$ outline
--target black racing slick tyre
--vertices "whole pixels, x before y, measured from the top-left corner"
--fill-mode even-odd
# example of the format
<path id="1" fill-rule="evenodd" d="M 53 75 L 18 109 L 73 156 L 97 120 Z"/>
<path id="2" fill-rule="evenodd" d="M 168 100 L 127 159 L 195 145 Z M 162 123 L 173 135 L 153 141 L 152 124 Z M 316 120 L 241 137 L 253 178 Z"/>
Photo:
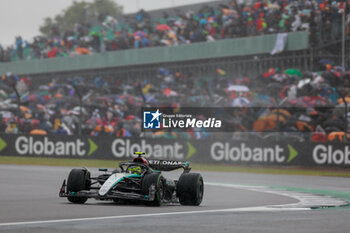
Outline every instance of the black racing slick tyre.
<path id="1" fill-rule="evenodd" d="M 152 184 L 156 185 L 155 186 L 156 191 L 154 200 L 152 201 L 145 201 L 146 205 L 157 206 L 161 206 L 163 201 L 164 193 L 164 179 L 161 173 L 153 173 L 151 174 L 146 174 L 143 179 L 142 184 L 142 194 L 145 195 L 149 195 L 149 189 Z"/>
<path id="2" fill-rule="evenodd" d="M 86 170 L 82 169 L 72 169 L 70 173 L 69 174 L 67 181 L 67 191 L 68 193 L 77 192 L 83 190 L 89 190 L 90 188 L 90 174 L 91 173 Z M 70 202 L 79 204 L 83 204 L 87 201 L 88 197 L 67 197 L 67 198 Z"/>
<path id="3" fill-rule="evenodd" d="M 197 206 L 201 204 L 203 197 L 204 189 L 204 185 L 202 176 L 198 173 L 185 173 L 181 175 L 177 184 L 177 195 L 179 199 L 180 204 L 183 205 L 193 205 Z"/>

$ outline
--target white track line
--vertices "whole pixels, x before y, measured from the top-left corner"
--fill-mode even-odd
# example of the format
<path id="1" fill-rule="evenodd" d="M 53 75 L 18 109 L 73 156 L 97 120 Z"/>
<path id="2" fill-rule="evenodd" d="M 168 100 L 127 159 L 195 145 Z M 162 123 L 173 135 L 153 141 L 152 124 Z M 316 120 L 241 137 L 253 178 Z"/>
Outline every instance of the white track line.
<path id="1" fill-rule="evenodd" d="M 16 222 L 0 223 L 0 227 L 20 226 L 27 225 L 49 224 L 74 222 L 93 221 L 103 220 L 118 219 L 133 218 L 144 217 L 167 216 L 175 215 L 194 214 L 214 213 L 227 212 L 267 212 L 290 211 L 301 211 L 310 210 L 310 206 L 306 199 L 312 200 L 314 199 L 310 199 L 310 194 L 301 195 L 301 193 L 295 192 L 289 192 L 281 190 L 271 190 L 266 187 L 262 186 L 251 186 L 243 185 L 227 184 L 207 182 L 206 181 L 205 185 L 219 186 L 223 187 L 244 189 L 247 190 L 286 196 L 296 199 L 298 201 L 297 203 L 281 205 L 270 205 L 250 207 L 234 208 L 221 209 L 192 211 L 156 213 L 129 215 L 114 216 L 96 217 L 78 218 L 68 219 L 46 220 L 36 221 Z M 315 195 L 312 197 L 320 197 Z"/>
<path id="2" fill-rule="evenodd" d="M 271 209 L 265 206 L 258 206 L 256 207 L 245 207 L 241 208 L 221 209 L 208 210 L 192 211 L 177 212 L 159 213 L 144 214 L 132 215 L 112 216 L 100 217 L 94 217 L 80 218 L 68 219 L 50 220 L 36 221 L 20 222 L 0 223 L 0 227 L 9 226 L 27 225 L 44 224 L 61 223 L 86 221 L 103 220 L 117 219 L 132 218 L 144 217 L 165 216 L 173 215 L 196 214 L 209 213 L 232 212 L 251 212 L 274 211 L 284 211 L 286 210 L 291 211 L 310 210 L 310 208 L 295 208 L 277 209 L 279 208 Z"/>
<path id="3" fill-rule="evenodd" d="M 333 197 L 329 196 L 306 193 L 293 191 L 283 190 L 272 189 L 268 187 L 264 186 L 241 185 L 235 184 L 220 183 L 216 183 L 206 182 L 205 185 L 210 185 L 223 187 L 241 189 L 253 191 L 266 193 L 284 196 L 298 200 L 298 202 L 296 203 L 277 205 L 271 205 L 266 207 L 271 208 L 280 208 L 284 209 L 293 208 L 304 208 L 319 207 L 338 206 L 342 206 L 348 204 L 346 201 Z"/>

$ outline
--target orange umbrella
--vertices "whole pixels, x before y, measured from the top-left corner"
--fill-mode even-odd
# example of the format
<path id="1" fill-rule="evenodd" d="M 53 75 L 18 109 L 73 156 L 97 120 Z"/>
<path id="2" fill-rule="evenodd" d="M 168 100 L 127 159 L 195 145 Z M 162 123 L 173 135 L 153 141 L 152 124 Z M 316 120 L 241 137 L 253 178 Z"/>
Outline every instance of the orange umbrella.
<path id="1" fill-rule="evenodd" d="M 97 125 L 94 129 L 94 131 L 100 132 L 102 130 L 102 126 L 101 125 Z"/>
<path id="2" fill-rule="evenodd" d="M 286 119 L 281 113 L 279 116 L 275 113 L 273 114 L 271 114 L 266 117 L 266 119 L 273 120 L 271 121 L 276 121 L 278 120 L 283 123 L 285 124 L 286 123 Z"/>
<path id="3" fill-rule="evenodd" d="M 28 119 L 32 117 L 32 114 L 28 113 L 25 113 L 24 116 L 27 120 Z"/>
<path id="4" fill-rule="evenodd" d="M 90 50 L 86 48 L 81 47 L 77 47 L 75 50 L 75 52 L 76 52 L 81 55 L 84 54 L 90 54 Z"/>
<path id="5" fill-rule="evenodd" d="M 29 108 L 24 106 L 20 106 L 20 110 L 25 113 L 29 111 Z"/>
<path id="6" fill-rule="evenodd" d="M 60 99 L 64 96 L 60 93 L 57 93 L 55 96 L 55 98 Z"/>
<path id="7" fill-rule="evenodd" d="M 260 118 L 256 121 L 253 124 L 253 130 L 259 132 L 261 132 L 267 130 L 271 130 L 276 128 L 276 120 L 269 119 L 265 117 L 261 117 L 263 118 Z"/>
<path id="8" fill-rule="evenodd" d="M 344 102 L 342 98 L 340 98 L 337 100 L 338 104 L 343 104 Z M 347 103 L 350 103 L 350 97 L 346 97 L 344 98 Z"/>
<path id="9" fill-rule="evenodd" d="M 41 129 L 34 129 L 30 131 L 30 135 L 47 135 L 47 132 Z"/>
<path id="10" fill-rule="evenodd" d="M 328 140 L 331 141 L 338 141 L 343 142 L 344 136 L 344 132 L 338 131 L 336 132 L 331 132 L 328 136 Z M 347 134 L 347 138 L 350 138 L 350 134 Z"/>
<path id="11" fill-rule="evenodd" d="M 114 131 L 112 127 L 110 126 L 106 126 L 108 125 L 104 126 L 104 131 L 107 133 L 112 133 Z"/>
<path id="12" fill-rule="evenodd" d="M 303 121 L 298 121 L 295 123 L 298 130 L 304 132 L 306 131 L 307 132 L 313 131 L 312 130 L 311 126 L 307 123 Z"/>
<path id="13" fill-rule="evenodd" d="M 279 109 L 277 112 L 277 109 L 275 109 L 271 112 L 275 113 L 279 112 L 279 113 L 284 115 L 285 116 L 290 117 L 291 115 L 288 111 L 284 109 Z"/>

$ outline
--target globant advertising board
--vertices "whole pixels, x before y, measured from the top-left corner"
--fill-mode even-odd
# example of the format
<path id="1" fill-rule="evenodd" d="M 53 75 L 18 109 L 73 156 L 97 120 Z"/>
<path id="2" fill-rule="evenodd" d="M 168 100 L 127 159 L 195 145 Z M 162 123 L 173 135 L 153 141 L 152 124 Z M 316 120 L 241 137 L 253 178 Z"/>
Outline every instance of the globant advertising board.
<path id="1" fill-rule="evenodd" d="M 183 140 L 140 138 L 119 138 L 103 136 L 104 137 L 83 137 L 51 135 L 42 136 L 22 135 L 12 135 L 2 134 L 0 137 L 0 156 L 52 157 L 94 159 L 127 160 L 132 159 L 136 151 L 146 152 L 146 157 L 154 159 L 177 160 L 181 161 L 186 160 L 198 163 L 222 164 L 271 165 L 293 166 L 350 167 L 350 149 L 348 144 L 332 143 L 325 143 L 323 144 L 267 140 L 238 141 L 232 140 L 225 141 L 212 139 L 200 140 Z"/>

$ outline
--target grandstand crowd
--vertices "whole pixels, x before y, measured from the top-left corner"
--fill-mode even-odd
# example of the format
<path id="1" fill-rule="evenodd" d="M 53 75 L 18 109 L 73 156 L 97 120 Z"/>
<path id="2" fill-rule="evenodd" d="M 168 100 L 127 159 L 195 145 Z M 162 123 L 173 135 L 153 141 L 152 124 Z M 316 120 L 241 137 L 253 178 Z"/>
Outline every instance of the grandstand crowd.
<path id="1" fill-rule="evenodd" d="M 1 77 L 0 86 L 0 133 L 16 134 L 21 133 L 27 133 L 35 135 L 58 134 L 69 135 L 78 135 L 81 123 L 81 134 L 90 136 L 107 135 L 115 137 L 199 138 L 216 137 L 216 133 L 211 133 L 204 130 L 196 131 L 191 130 L 170 132 L 160 131 L 153 133 L 146 133 L 141 131 L 141 125 L 140 112 L 141 106 L 158 107 L 166 106 L 177 107 L 195 106 L 200 107 L 236 107 L 243 109 L 225 120 L 235 126 L 235 132 L 231 133 L 231 138 L 246 132 L 261 137 L 269 133 L 278 132 L 303 140 L 311 140 L 321 142 L 338 140 L 342 141 L 347 122 L 344 113 L 344 104 L 350 102 L 349 92 L 343 90 L 350 87 L 350 72 L 341 67 L 321 63 L 322 71 L 302 73 L 295 69 L 280 70 L 276 68 L 271 68 L 264 73 L 256 77 L 236 77 L 222 69 L 218 68 L 215 74 L 207 77 L 199 77 L 195 74 L 174 72 L 164 68 L 159 68 L 155 76 L 140 80 L 128 79 L 116 79 L 111 76 L 102 76 L 89 80 L 79 77 L 36 83 L 28 77 L 19 77 L 13 74 L 8 74 Z M 20 100 L 20 106 L 16 105 Z"/>
<path id="2" fill-rule="evenodd" d="M 56 27 L 52 27 L 49 37 L 38 36 L 30 40 L 17 35 L 14 45 L 7 47 L 0 46 L 0 62 L 7 62 L 12 61 L 83 55 L 119 50 L 125 49 L 161 46 L 171 46 L 232 38 L 260 35 L 264 34 L 305 30 L 310 32 L 310 42 L 312 46 L 339 39 L 341 35 L 342 17 L 346 1 L 334 0 L 274 0 L 240 1 L 233 0 L 216 6 L 203 6 L 199 11 L 176 12 L 164 11 L 163 18 L 157 18 L 142 10 L 134 15 L 122 17 L 118 20 L 112 16 L 108 16 L 96 24 L 92 24 L 88 22 L 76 23 L 74 28 L 67 28 L 62 32 Z M 350 0 L 346 5 L 346 33 L 350 35 Z"/>

